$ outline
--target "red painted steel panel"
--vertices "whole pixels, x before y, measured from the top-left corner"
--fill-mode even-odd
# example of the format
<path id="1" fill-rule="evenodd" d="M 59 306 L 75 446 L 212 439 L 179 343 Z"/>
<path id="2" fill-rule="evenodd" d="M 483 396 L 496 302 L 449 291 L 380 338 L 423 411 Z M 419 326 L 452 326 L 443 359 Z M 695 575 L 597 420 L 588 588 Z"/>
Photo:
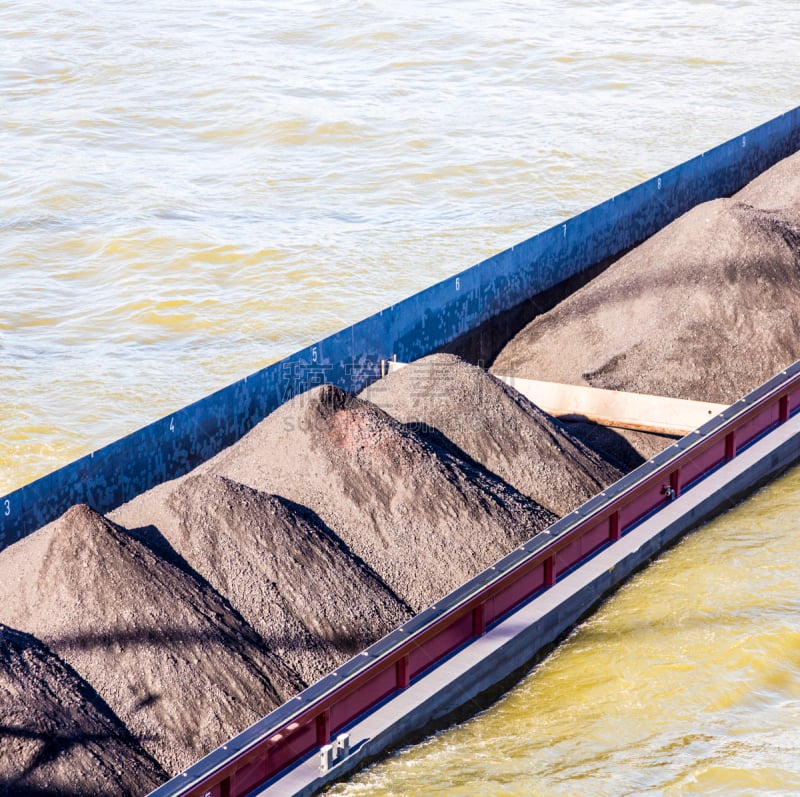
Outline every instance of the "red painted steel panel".
<path id="1" fill-rule="evenodd" d="M 267 779 L 269 775 L 267 761 L 265 755 L 261 754 L 260 756 L 236 769 L 232 780 L 231 793 L 231 797 L 241 797 L 249 793 L 252 789 L 261 784 Z"/>
<path id="2" fill-rule="evenodd" d="M 544 584 L 549 587 L 555 584 L 556 578 L 555 565 L 556 567 L 555 554 L 552 554 L 545 559 L 543 563 L 544 571 Z"/>
<path id="3" fill-rule="evenodd" d="M 409 656 L 409 673 L 412 678 L 422 672 L 448 653 L 472 638 L 472 613 L 468 613 L 443 629 L 440 633 L 423 646 L 412 651 Z"/>
<path id="4" fill-rule="evenodd" d="M 725 438 L 723 437 L 697 451 L 696 455 L 683 462 L 680 469 L 680 483 L 681 490 L 712 469 L 725 461 L 726 455 Z"/>
<path id="5" fill-rule="evenodd" d="M 593 552 L 600 546 L 608 542 L 609 538 L 609 523 L 607 517 L 589 527 L 580 537 L 580 543 L 582 555 L 585 556 Z"/>
<path id="6" fill-rule="evenodd" d="M 522 577 L 516 580 L 496 595 L 487 600 L 484 619 L 487 625 L 493 622 L 505 614 L 517 604 L 528 598 L 544 586 L 545 582 L 544 564 L 542 563 Z"/>
<path id="7" fill-rule="evenodd" d="M 328 743 L 331 737 L 330 730 L 330 712 L 326 710 L 320 713 L 316 718 L 316 741 L 318 745 L 323 745 Z"/>
<path id="8" fill-rule="evenodd" d="M 619 509 L 620 517 L 620 527 L 623 532 L 630 526 L 659 506 L 665 503 L 666 497 L 662 491 L 664 486 L 669 484 L 668 474 L 664 474 L 662 478 L 655 480 L 650 484 L 645 485 L 634 493 Z"/>
<path id="9" fill-rule="evenodd" d="M 392 663 L 375 672 L 372 678 L 357 691 L 345 694 L 330 709 L 331 734 L 333 734 L 396 690 L 397 686 L 396 664 Z"/>
<path id="10" fill-rule="evenodd" d="M 771 426 L 779 421 L 779 405 L 777 401 L 773 401 L 772 405 L 759 412 L 741 426 L 738 426 L 736 432 L 737 448 L 740 448 L 768 429 Z"/>
<path id="11" fill-rule="evenodd" d="M 576 564 L 602 544 L 608 542 L 610 531 L 609 520 L 607 517 L 593 523 L 584 530 L 568 545 L 557 553 L 555 570 L 557 576 Z"/>
<path id="12" fill-rule="evenodd" d="M 486 631 L 486 609 L 485 604 L 481 603 L 473 608 L 472 613 L 472 636 L 475 637 L 480 636 Z"/>
<path id="13" fill-rule="evenodd" d="M 305 724 L 295 729 L 281 734 L 282 739 L 277 743 L 271 744 L 268 751 L 267 768 L 267 775 L 272 775 L 316 747 L 316 719 L 312 718 Z"/>
<path id="14" fill-rule="evenodd" d="M 557 576 L 567 570 L 582 558 L 580 538 L 576 537 L 570 544 L 563 548 L 556 554 L 555 561 L 555 574 Z"/>

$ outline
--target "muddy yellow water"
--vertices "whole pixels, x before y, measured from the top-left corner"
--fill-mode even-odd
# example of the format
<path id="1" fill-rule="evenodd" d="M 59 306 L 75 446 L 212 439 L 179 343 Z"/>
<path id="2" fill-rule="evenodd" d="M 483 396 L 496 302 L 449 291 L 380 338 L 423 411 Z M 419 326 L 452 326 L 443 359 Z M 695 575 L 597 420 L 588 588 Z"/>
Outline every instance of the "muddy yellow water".
<path id="1" fill-rule="evenodd" d="M 197 2 L 0 2 L 0 495 L 349 324 L 800 103 L 800 5 L 794 0 L 685 0 L 656 3 L 590 0 L 423 2 Z M 402 759 L 396 771 L 408 783 L 351 787 L 359 790 L 477 793 L 478 770 L 498 794 L 640 791 L 655 783 L 674 790 L 726 789 L 741 777 L 742 789 L 795 788 L 797 627 L 791 624 L 797 580 L 792 490 L 769 492 L 748 527 L 718 526 L 729 559 L 693 537 L 679 566 L 657 565 L 652 589 L 630 588 L 516 695 L 482 720 Z M 735 636 L 734 625 L 747 616 L 755 619 L 746 637 Z M 468 754 L 456 742 L 475 734 Z"/>
<path id="2" fill-rule="evenodd" d="M 658 3 L 588 0 L 333 3 L 304 0 L 145 3 L 65 0 L 0 5 L 0 495 L 400 299 L 800 103 L 800 6 L 793 0 L 684 0 Z"/>
<path id="3" fill-rule="evenodd" d="M 799 468 L 693 534 L 628 583 L 528 677 L 490 709 L 465 724 L 400 753 L 331 791 L 340 797 L 399 795 L 489 795 L 523 797 L 558 795 L 718 794 L 723 795 L 795 794 L 800 789 L 800 475 Z"/>

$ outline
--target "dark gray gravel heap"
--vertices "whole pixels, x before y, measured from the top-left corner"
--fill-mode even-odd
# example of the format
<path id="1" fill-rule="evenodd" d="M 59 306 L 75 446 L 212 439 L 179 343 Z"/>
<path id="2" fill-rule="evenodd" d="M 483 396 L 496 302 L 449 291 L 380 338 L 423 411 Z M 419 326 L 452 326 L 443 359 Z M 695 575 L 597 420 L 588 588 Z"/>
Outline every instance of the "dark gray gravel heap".
<path id="1" fill-rule="evenodd" d="M 263 648 L 258 636 L 213 588 L 155 554 L 151 549 L 83 504 L 71 508 L 59 519 L 0 553 L 0 621 L 36 636 L 86 680 L 167 772 L 173 775 L 274 708 L 297 691 L 303 683 L 282 660 Z"/>
<path id="2" fill-rule="evenodd" d="M 104 797 L 108 795 L 141 795 L 153 789 L 166 779 L 167 775 L 136 741 L 124 725 L 83 679 L 36 638 L 0 624 L 0 795 L 51 795 L 55 797 Z"/>
<path id="3" fill-rule="evenodd" d="M 758 209 L 734 199 L 720 199 L 697 206 L 616 262 L 603 273 L 546 314 L 538 317 L 505 346 L 492 367 L 493 372 L 560 382 L 730 404 L 800 357 L 800 226 L 786 214 Z"/>
<path id="4" fill-rule="evenodd" d="M 538 503 L 559 515 L 565 515 L 621 476 L 620 471 L 574 437 L 558 422 L 516 391 L 483 370 L 449 354 L 433 354 L 410 364 L 370 386 L 360 396 L 379 406 L 402 423 L 472 459 Z"/>
<path id="5" fill-rule="evenodd" d="M 584 444 L 612 462 L 623 472 L 628 472 L 653 457 L 662 450 L 676 441 L 680 437 L 653 434 L 640 431 L 607 427 L 589 422 L 574 421 L 565 424 L 572 435 L 581 440 Z"/>
<path id="6" fill-rule="evenodd" d="M 111 514 L 112 519 L 130 528 L 146 527 L 140 532 L 153 540 L 162 535 L 176 552 L 231 603 L 263 638 L 268 648 L 298 672 L 309 685 L 408 619 L 412 612 L 366 567 L 352 556 L 315 516 L 288 501 L 213 474 L 192 474 L 144 493 Z"/>
<path id="7" fill-rule="evenodd" d="M 311 508 L 344 542 L 353 553 L 369 565 L 393 591 L 417 611 L 424 608 L 553 522 L 555 516 L 484 470 L 469 464 L 408 429 L 376 406 L 326 384 L 285 403 L 236 444 L 201 467 L 263 491 L 278 494 Z"/>

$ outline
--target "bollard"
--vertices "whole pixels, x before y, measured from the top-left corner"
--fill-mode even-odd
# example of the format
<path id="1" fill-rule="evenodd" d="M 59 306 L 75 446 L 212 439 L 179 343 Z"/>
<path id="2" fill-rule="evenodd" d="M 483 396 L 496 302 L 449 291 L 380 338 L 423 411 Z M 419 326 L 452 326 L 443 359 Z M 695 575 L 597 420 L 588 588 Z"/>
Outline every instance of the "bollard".
<path id="1" fill-rule="evenodd" d="M 334 761 L 334 754 L 333 745 L 329 744 L 325 744 L 320 749 L 319 773 L 323 775 L 329 772 L 333 765 Z"/>
<path id="2" fill-rule="evenodd" d="M 347 733 L 337 735 L 335 742 L 335 757 L 336 761 L 340 761 L 349 755 L 350 751 L 350 735 Z"/>

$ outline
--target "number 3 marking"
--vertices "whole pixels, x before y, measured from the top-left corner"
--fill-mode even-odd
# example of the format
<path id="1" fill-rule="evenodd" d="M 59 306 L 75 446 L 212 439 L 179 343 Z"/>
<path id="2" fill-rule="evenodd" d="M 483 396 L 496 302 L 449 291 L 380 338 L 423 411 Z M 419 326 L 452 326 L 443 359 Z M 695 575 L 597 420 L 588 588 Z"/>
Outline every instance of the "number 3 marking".
<path id="1" fill-rule="evenodd" d="M 4 514 L 6 517 L 10 516 L 11 512 L 11 503 L 9 499 L 5 499 L 4 504 L 5 509 L 4 510 Z"/>

